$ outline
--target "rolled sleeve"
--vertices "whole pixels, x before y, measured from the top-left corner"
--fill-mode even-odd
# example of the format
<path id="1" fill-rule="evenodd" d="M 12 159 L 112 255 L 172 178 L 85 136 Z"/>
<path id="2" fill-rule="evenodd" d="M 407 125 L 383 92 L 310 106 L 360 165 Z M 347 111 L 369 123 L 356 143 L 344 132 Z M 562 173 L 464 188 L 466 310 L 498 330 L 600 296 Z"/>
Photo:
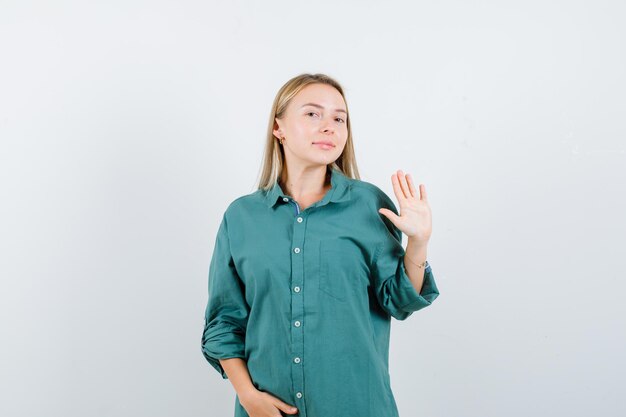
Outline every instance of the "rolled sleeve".
<path id="1" fill-rule="evenodd" d="M 406 320 L 412 313 L 430 305 L 438 297 L 439 293 L 430 264 L 426 264 L 424 274 L 423 284 L 419 294 L 415 289 L 406 271 L 404 264 L 404 257 L 405 251 L 402 245 L 402 232 L 383 215 L 379 214 L 381 220 L 385 225 L 384 236 L 377 246 L 372 262 L 372 276 L 375 294 L 381 307 L 389 314 L 399 320 Z M 381 207 L 385 207 L 399 214 L 393 203 L 388 197 L 383 199 Z"/>
<path id="2" fill-rule="evenodd" d="M 208 301 L 205 313 L 205 324 L 201 342 L 203 355 L 210 365 L 220 373 L 223 379 L 229 378 L 218 360 L 237 357 L 245 358 L 245 335 L 249 311 L 249 307 L 245 299 L 245 289 L 242 281 L 237 273 L 231 253 L 227 222 L 224 216 L 218 230 L 208 276 Z"/>

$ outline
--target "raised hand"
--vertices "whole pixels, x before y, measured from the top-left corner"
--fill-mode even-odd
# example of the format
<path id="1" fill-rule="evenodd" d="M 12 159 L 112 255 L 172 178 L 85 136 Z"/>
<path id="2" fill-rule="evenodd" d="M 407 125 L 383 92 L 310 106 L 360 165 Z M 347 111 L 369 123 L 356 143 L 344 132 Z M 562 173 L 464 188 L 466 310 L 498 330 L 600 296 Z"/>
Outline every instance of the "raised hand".
<path id="1" fill-rule="evenodd" d="M 426 244 L 430 238 L 432 231 L 432 221 L 431 210 L 428 201 L 424 184 L 419 184 L 419 191 L 415 188 L 411 174 L 404 174 L 402 170 L 398 170 L 391 178 L 394 191 L 399 204 L 399 216 L 389 209 L 383 208 L 379 209 L 379 213 L 384 215 L 399 229 L 408 236 L 410 240 L 420 244 Z"/>

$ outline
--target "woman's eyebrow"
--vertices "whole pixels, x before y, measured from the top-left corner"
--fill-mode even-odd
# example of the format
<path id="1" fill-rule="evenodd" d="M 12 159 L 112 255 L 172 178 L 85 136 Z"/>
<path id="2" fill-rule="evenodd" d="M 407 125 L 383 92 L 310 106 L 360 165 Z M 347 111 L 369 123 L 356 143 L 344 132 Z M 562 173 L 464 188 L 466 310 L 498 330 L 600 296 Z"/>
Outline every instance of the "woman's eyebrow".
<path id="1" fill-rule="evenodd" d="M 316 107 L 322 109 L 324 109 L 324 107 L 316 103 L 306 103 L 301 106 L 301 108 L 307 106 L 311 106 Z M 343 109 L 335 109 L 336 112 L 342 112 L 347 114 L 347 112 Z"/>

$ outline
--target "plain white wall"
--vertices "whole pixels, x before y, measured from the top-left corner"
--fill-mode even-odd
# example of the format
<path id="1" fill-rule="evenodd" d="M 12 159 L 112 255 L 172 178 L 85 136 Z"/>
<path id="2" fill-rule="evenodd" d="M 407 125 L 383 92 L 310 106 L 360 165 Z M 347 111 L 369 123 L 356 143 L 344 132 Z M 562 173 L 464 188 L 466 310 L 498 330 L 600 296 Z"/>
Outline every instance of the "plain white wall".
<path id="1" fill-rule="evenodd" d="M 336 78 L 345 86 L 362 178 L 380 186 L 395 200 L 389 176 L 401 168 L 426 186 L 434 218 L 429 257 L 441 294 L 435 303 L 403 322 L 392 321 L 391 384 L 402 417 L 624 416 L 626 313 L 624 302 L 625 219 L 626 7 L 621 1 L 439 1 L 202 2 L 180 1 L 55 2 L 7 1 L 0 2 L 0 245 L 1 389 L 0 416 L 186 416 L 232 416 L 235 391 L 204 359 L 200 349 L 209 262 L 221 214 L 232 199 L 255 190 L 271 103 L 280 85 L 301 72 L 324 72 Z"/>

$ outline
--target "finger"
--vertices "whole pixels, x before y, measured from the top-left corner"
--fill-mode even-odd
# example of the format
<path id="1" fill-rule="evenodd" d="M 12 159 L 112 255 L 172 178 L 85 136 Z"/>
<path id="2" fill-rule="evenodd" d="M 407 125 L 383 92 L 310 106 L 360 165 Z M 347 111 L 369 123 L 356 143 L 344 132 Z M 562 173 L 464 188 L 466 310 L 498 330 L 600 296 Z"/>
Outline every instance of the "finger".
<path id="1" fill-rule="evenodd" d="M 389 219 L 393 224 L 397 226 L 397 221 L 400 217 L 397 215 L 391 210 L 385 208 L 381 208 L 380 210 L 379 208 L 379 213 L 383 215 Z"/>
<path id="2" fill-rule="evenodd" d="M 397 173 L 396 173 L 392 175 L 392 182 L 393 188 L 397 198 L 399 201 L 406 197 L 403 190 L 402 189 L 399 181 L 399 177 Z"/>
<path id="3" fill-rule="evenodd" d="M 404 193 L 405 197 L 407 197 L 407 198 L 411 196 L 411 193 L 409 187 L 407 183 L 406 177 L 403 171 L 399 169 L 399 179 L 400 185 Z"/>
<path id="4" fill-rule="evenodd" d="M 420 184 L 420 189 L 421 199 L 425 201 L 428 201 L 427 193 L 426 192 L 425 186 L 424 184 Z"/>
<path id="5" fill-rule="evenodd" d="M 414 185 L 413 179 L 410 173 L 406 175 L 407 182 L 409 186 L 410 191 L 413 197 L 418 197 L 419 199 L 419 194 Z"/>
<path id="6" fill-rule="evenodd" d="M 289 414 L 294 414 L 297 410 L 296 408 L 292 406 L 281 401 L 279 401 L 273 405 L 277 406 L 276 407 L 285 412 Z"/>

